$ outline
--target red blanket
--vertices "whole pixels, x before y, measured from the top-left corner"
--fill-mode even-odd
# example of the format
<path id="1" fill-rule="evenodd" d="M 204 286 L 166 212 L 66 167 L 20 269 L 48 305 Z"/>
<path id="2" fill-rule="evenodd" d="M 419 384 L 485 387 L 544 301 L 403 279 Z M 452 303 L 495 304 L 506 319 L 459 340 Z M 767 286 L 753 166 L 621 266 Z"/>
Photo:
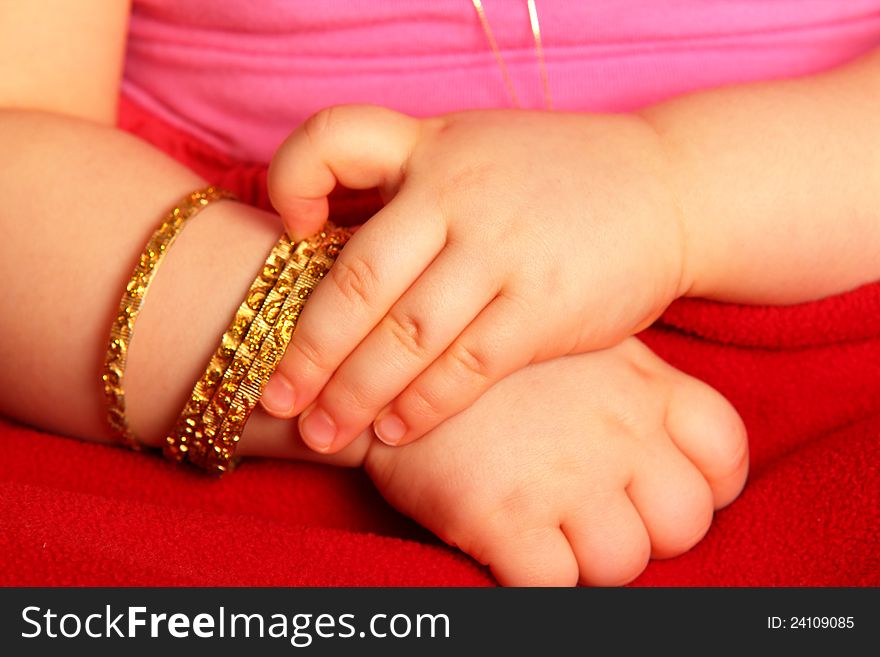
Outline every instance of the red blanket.
<path id="1" fill-rule="evenodd" d="M 361 471 L 279 461 L 248 460 L 233 476 L 217 481 L 154 457 L 44 434 L 0 420 L 0 585 L 492 585 L 489 572 L 388 508 Z M 880 585 L 880 283 L 840 296 L 789 308 L 744 307 L 691 300 L 676 303 L 642 338 L 665 360 L 715 386 L 736 405 L 745 420 L 751 443 L 751 478 L 741 498 L 719 514 L 707 537 L 689 553 L 673 560 L 652 562 L 636 585 Z M 231 162 L 124 101 L 121 124 L 250 202 L 267 208 L 264 167 Z M 341 213 L 364 211 L 349 200 L 336 208 Z"/>

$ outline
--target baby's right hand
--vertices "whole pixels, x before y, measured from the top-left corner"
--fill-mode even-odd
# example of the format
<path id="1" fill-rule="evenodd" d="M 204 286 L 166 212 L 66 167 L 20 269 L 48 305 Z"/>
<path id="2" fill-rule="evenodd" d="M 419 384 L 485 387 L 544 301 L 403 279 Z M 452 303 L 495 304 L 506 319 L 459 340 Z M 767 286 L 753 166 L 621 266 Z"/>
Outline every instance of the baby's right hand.
<path id="1" fill-rule="evenodd" d="M 748 467 L 748 448 L 744 426 L 734 408 L 711 387 L 667 365 L 634 337 L 611 349 L 549 361 L 523 369 L 498 383 L 471 408 L 444 423 L 421 441 L 395 449 L 375 442 L 366 459 L 367 470 L 384 496 L 399 509 L 489 567 L 501 583 L 508 585 L 620 585 L 638 577 L 650 558 L 673 557 L 688 550 L 701 539 L 711 524 L 714 510 L 735 500 L 745 483 Z"/>
<path id="2" fill-rule="evenodd" d="M 530 363 L 608 347 L 650 325 L 673 300 L 687 291 L 693 274 L 685 252 L 686 223 L 672 181 L 674 168 L 656 131 L 637 115 L 602 115 L 515 111 L 469 111 L 420 120 L 378 107 L 344 106 L 325 110 L 303 124 L 278 150 L 270 166 L 268 190 L 290 233 L 301 237 L 318 230 L 327 216 L 327 195 L 337 182 L 360 189 L 379 185 L 391 200 L 357 231 L 306 305 L 285 356 L 263 393 L 263 406 L 279 418 L 301 413 L 299 424 L 304 440 L 314 449 L 328 454 L 338 450 L 372 424 L 384 443 L 402 445 L 419 438 L 471 404 L 500 379 Z"/>

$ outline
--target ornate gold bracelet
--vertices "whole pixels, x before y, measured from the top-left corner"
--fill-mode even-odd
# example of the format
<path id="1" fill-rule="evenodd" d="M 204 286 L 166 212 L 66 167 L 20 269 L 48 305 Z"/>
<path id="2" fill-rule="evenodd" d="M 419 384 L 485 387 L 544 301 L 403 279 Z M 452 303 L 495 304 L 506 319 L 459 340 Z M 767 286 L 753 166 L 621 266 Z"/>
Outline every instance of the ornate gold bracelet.
<path id="1" fill-rule="evenodd" d="M 221 382 L 234 367 L 234 359 L 247 335 L 251 332 L 253 320 L 266 304 L 278 286 L 283 271 L 287 268 L 293 244 L 286 236 L 282 236 L 271 251 L 258 275 L 252 284 L 228 327 L 221 337 L 220 344 L 211 357 L 204 373 L 197 382 L 174 427 L 165 439 L 164 452 L 167 458 L 178 462 L 187 457 L 190 449 L 198 449 L 202 439 L 203 423 L 201 417 L 216 394 Z"/>
<path id="2" fill-rule="evenodd" d="M 184 460 L 216 474 L 228 473 L 235 465 L 235 451 L 247 421 L 257 404 L 267 381 L 279 363 L 289 343 L 305 301 L 333 263 L 351 232 L 328 223 L 323 232 L 295 245 L 283 234 L 274 246 L 228 326 L 166 440 L 163 451 L 169 459 L 179 462 Z M 123 377 L 134 324 L 156 270 L 185 223 L 211 202 L 234 196 L 225 190 L 209 187 L 190 194 L 170 212 L 151 237 L 136 266 L 120 303 L 119 310 L 112 326 L 108 351 L 102 376 L 110 426 L 123 442 L 134 449 L 141 449 L 141 443 L 129 428 L 125 416 Z"/>
<path id="3" fill-rule="evenodd" d="M 141 443 L 129 428 L 125 414 L 125 401 L 123 380 L 128 351 L 132 337 L 133 327 L 153 278 L 166 253 L 185 224 L 200 211 L 214 201 L 235 198 L 230 192 L 210 186 L 191 193 L 170 211 L 148 242 L 136 265 L 120 302 L 118 312 L 111 329 L 108 349 L 103 368 L 102 379 L 109 425 L 120 440 L 133 449 L 141 449 Z"/>
<path id="4" fill-rule="evenodd" d="M 252 318 L 243 335 L 230 336 L 228 330 L 221 340 L 221 345 L 193 392 L 172 432 L 167 436 L 164 452 L 169 459 L 179 462 L 186 459 L 192 464 L 219 475 L 229 471 L 236 465 L 235 453 L 245 425 L 256 406 L 266 383 L 280 361 L 291 338 L 303 306 L 314 287 L 326 273 L 350 235 L 349 231 L 328 224 L 323 232 L 297 245 L 290 253 L 289 259 L 258 312 Z M 228 363 L 222 374 L 223 363 Z"/>

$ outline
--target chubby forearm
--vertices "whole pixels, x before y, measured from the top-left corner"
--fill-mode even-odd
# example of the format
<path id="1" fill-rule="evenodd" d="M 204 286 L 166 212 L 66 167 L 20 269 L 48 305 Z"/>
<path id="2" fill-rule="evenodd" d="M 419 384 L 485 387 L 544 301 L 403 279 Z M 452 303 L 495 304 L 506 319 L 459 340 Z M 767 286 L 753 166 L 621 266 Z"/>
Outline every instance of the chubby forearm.
<path id="1" fill-rule="evenodd" d="M 880 278 L 880 50 L 838 69 L 806 78 L 741 85 L 686 96 L 649 108 L 640 114 L 656 129 L 667 157 L 685 231 L 686 261 L 683 290 L 686 294 L 744 303 L 783 304 L 801 302 L 845 291 Z"/>
<path id="2" fill-rule="evenodd" d="M 141 249 L 170 205 L 205 182 L 195 174 L 138 139 L 117 130 L 47 113 L 1 110 L 0 115 L 0 189 L 3 244 L 0 262 L 0 325 L 2 329 L 0 381 L 0 413 L 46 430 L 86 439 L 110 441 L 99 379 L 110 325 L 122 291 Z M 276 216 L 226 200 L 212 205 L 186 225 L 157 273 L 135 327 L 125 379 L 129 423 L 144 440 L 157 446 L 172 423 L 282 228 Z M 301 445 L 294 422 L 271 418 L 256 410 L 242 440 L 242 453 L 321 459 Z M 366 447 L 363 441 L 334 460 L 347 464 L 358 464 Z"/>

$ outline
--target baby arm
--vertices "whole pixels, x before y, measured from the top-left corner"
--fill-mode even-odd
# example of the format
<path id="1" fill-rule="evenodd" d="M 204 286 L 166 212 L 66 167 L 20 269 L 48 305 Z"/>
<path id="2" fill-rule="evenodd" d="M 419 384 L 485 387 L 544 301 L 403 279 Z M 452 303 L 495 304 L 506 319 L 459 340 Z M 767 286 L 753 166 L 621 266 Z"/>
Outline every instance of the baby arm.
<path id="1" fill-rule="evenodd" d="M 16 154 L 4 162 L 0 185 L 3 256 L 0 260 L 0 309 L 4 338 L 0 344 L 1 413 L 42 429 L 91 440 L 109 440 L 100 375 L 110 327 L 124 287 L 141 249 L 169 206 L 190 191 L 205 184 L 197 175 L 139 140 L 117 130 L 80 119 L 30 111 L 0 110 L 0 152 Z M 201 373 L 237 307 L 283 228 L 276 216 L 226 200 L 208 207 L 185 227 L 158 270 L 134 329 L 125 381 L 128 414 L 133 430 L 151 445 L 159 445 Z M 242 440 L 242 454 L 306 457 L 310 453 L 296 437 L 296 425 L 255 411 Z M 362 443 L 338 461 L 358 465 L 366 444 Z"/>
<path id="2" fill-rule="evenodd" d="M 802 302 L 837 293 L 880 279 L 880 130 L 880 49 L 841 68 L 818 75 L 797 79 L 743 85 L 694 94 L 664 103 L 640 113 L 659 135 L 686 227 L 683 294 L 743 303 L 782 304 Z"/>
<path id="3" fill-rule="evenodd" d="M 0 265 L 0 362 L 0 413 L 41 429 L 92 440 L 112 440 L 106 422 L 100 374 L 111 325 L 121 295 L 139 253 L 170 205 L 206 181 L 149 145 L 114 128 L 128 3 L 102 0 L 75 2 L 0 2 L 0 219 L 3 237 Z M 173 422 L 233 314 L 282 229 L 277 217 L 237 203 L 225 202 L 212 205 L 186 225 L 156 276 L 134 330 L 125 383 L 129 416 L 133 429 L 147 442 L 157 446 Z M 246 428 L 241 453 L 308 457 L 292 423 L 273 419 L 257 410 Z M 359 465 L 366 445 L 362 444 L 338 461 Z"/>

